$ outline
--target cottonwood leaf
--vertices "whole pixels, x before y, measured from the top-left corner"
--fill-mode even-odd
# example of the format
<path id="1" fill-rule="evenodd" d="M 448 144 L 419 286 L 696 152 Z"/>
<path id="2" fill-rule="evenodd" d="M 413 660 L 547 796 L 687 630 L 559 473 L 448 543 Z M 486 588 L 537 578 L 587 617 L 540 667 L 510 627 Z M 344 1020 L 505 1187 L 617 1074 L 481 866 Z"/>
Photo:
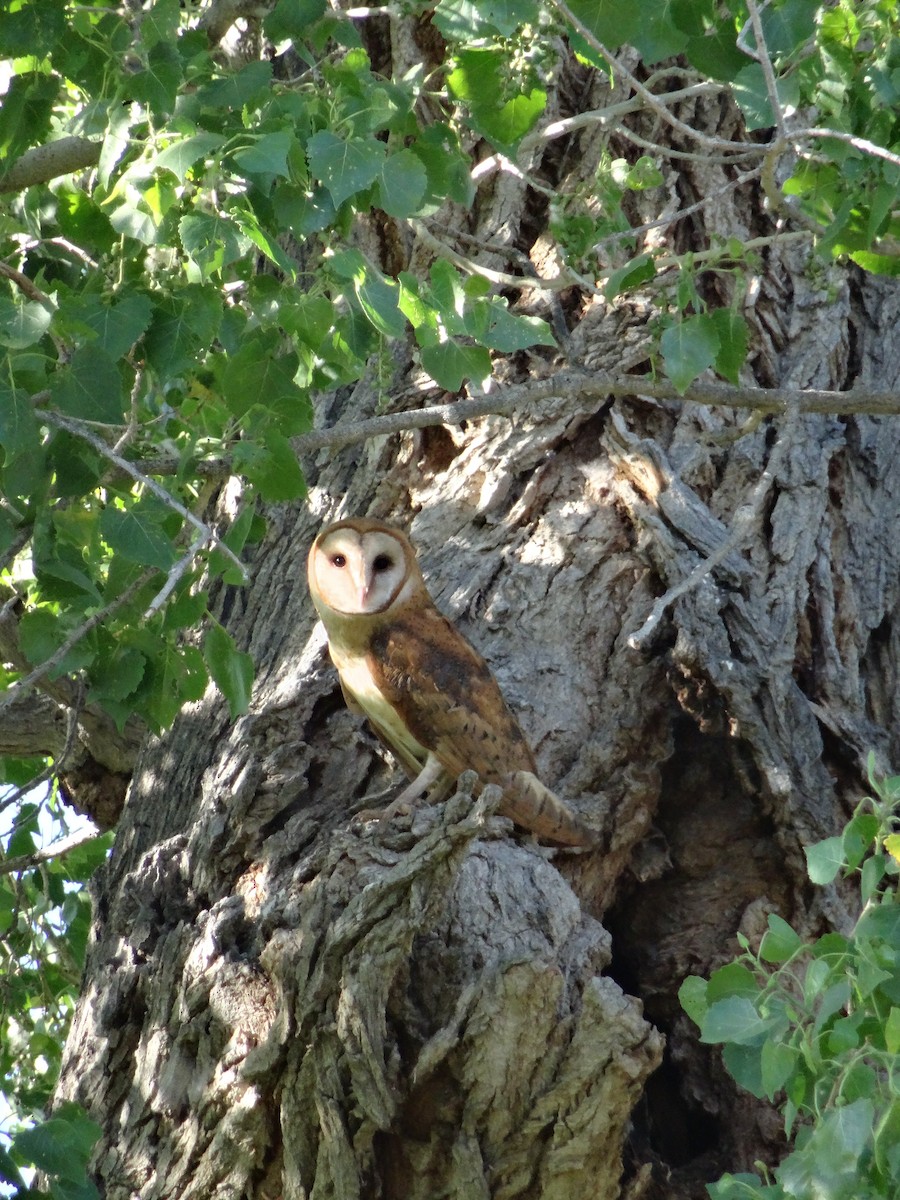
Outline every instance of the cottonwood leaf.
<path id="1" fill-rule="evenodd" d="M 420 354 L 422 365 L 429 375 L 442 387 L 452 392 L 457 392 L 467 378 L 479 382 L 489 378 L 491 371 L 491 364 L 489 352 L 481 347 L 460 345 L 453 340 L 421 349 Z"/>
<path id="2" fill-rule="evenodd" d="M 104 539 L 113 551 L 129 561 L 166 570 L 173 564 L 176 558 L 175 548 L 170 538 L 160 529 L 158 521 L 134 508 L 123 510 L 109 505 L 100 516 L 100 529 Z"/>
<path id="3" fill-rule="evenodd" d="M 312 137 L 306 145 L 311 170 L 329 191 L 336 206 L 340 206 L 345 200 L 369 187 L 379 175 L 386 152 L 384 144 L 376 139 L 355 137 L 341 138 L 325 129 Z"/>
<path id="4" fill-rule="evenodd" d="M 248 710 L 253 681 L 253 661 L 250 655 L 238 650 L 233 639 L 219 623 L 213 622 L 207 632 L 203 645 L 203 654 L 211 677 L 227 700 L 232 720 Z"/>
<path id="5" fill-rule="evenodd" d="M 679 393 L 683 393 L 700 374 L 712 365 L 719 350 L 719 337 L 714 325 L 705 314 L 687 318 L 665 331 L 659 341 L 667 373 Z"/>
<path id="6" fill-rule="evenodd" d="M 61 412 L 77 418 L 114 424 L 121 420 L 127 403 L 121 375 L 113 358 L 101 347 L 92 343 L 77 349 L 67 365 L 57 370 L 51 385 L 52 400 Z"/>

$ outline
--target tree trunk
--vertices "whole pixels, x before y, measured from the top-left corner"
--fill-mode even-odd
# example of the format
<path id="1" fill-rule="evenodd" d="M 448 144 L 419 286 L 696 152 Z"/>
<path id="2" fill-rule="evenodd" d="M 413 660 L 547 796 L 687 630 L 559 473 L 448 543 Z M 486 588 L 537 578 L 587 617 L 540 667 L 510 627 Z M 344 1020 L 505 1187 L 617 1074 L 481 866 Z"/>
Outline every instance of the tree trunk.
<path id="1" fill-rule="evenodd" d="M 250 560 L 251 585 L 216 596 L 216 613 L 258 665 L 252 711 L 235 723 L 212 691 L 141 751 L 110 864 L 96 882 L 96 924 L 59 1095 L 80 1100 L 104 1128 L 96 1170 L 106 1197 L 527 1198 L 700 1197 L 703 1181 L 778 1154 L 778 1120 L 767 1107 L 738 1092 L 680 1010 L 675 993 L 686 973 L 704 973 L 734 955 L 738 929 L 755 938 L 775 911 L 808 933 L 849 920 L 838 889 L 808 889 L 801 847 L 835 831 L 864 787 L 865 754 L 900 762 L 900 626 L 897 622 L 900 496 L 895 419 L 790 414 L 754 425 L 733 411 L 680 402 L 629 397 L 575 415 L 563 395 L 516 414 L 373 441 L 307 462 L 309 505 L 267 512 L 268 532 Z M 323 521 L 343 514 L 384 516 L 409 528 L 434 599 L 485 655 L 535 748 L 543 780 L 603 834 L 600 852 L 554 852 L 528 842 L 464 784 L 448 804 L 388 824 L 353 825 L 352 810 L 397 776 L 371 735 L 344 707 L 305 588 L 305 553 Z M 751 318 L 755 382 L 800 387 L 896 386 L 900 373 L 900 287 L 817 261 L 804 241 L 766 250 Z M 602 371 L 650 371 L 645 330 L 653 305 L 588 303 L 567 295 L 568 361 Z M 476 240 L 541 253 L 543 212 L 523 182 L 501 174 L 473 218 Z M 426 400 L 414 363 L 398 352 L 392 380 L 331 397 L 317 416 L 323 426 Z M 755 185 L 742 186 L 692 220 L 690 247 L 772 231 Z M 549 178 L 592 173 L 600 151 L 626 152 L 595 127 L 574 135 L 565 156 L 533 164 Z M 673 169 L 666 183 L 682 205 L 723 185 L 726 169 L 712 161 Z M 738 119 L 717 100 L 678 115 L 727 135 Z M 511 383 L 549 372 L 550 356 L 520 355 L 504 365 Z M 658 598 L 719 552 L 718 559 L 646 626 Z M 605 80 L 577 101 L 585 109 L 616 101 Z M 554 116 L 565 112 L 577 67 L 560 81 Z M 423 243 L 403 250 L 416 268 L 431 251 Z"/>

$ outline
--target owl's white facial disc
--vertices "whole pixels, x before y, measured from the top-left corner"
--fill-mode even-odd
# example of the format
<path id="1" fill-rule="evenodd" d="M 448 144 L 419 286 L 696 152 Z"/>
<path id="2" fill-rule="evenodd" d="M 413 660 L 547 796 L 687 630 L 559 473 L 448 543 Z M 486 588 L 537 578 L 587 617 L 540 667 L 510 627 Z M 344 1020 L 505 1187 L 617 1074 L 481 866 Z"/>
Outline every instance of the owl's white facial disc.
<path id="1" fill-rule="evenodd" d="M 374 614 L 382 612 L 398 599 L 409 574 L 409 568 L 401 541 L 390 533 L 378 530 L 360 533 L 350 528 L 336 529 L 321 541 L 315 556 L 315 575 L 320 598 L 331 610 L 350 615 Z"/>

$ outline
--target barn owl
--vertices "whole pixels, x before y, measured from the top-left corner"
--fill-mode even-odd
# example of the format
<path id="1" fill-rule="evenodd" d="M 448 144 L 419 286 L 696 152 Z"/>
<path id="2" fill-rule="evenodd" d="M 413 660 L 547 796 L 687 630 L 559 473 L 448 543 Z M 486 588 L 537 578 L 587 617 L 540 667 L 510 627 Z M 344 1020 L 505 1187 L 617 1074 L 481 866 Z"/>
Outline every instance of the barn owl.
<path id="1" fill-rule="evenodd" d="M 328 637 L 330 656 L 338 671 L 344 696 L 351 710 L 365 715 L 378 735 L 413 780 L 395 804 L 414 802 L 427 794 L 432 802 L 448 794 L 463 770 L 475 770 L 483 783 L 498 784 L 504 791 L 500 812 L 540 837 L 570 846 L 594 845 L 597 837 L 537 778 L 533 754 L 485 661 L 435 606 L 429 595 L 410 540 L 400 531 L 374 519 L 348 519 L 329 525 L 317 537 L 308 555 L 308 578 L 311 595 Z"/>

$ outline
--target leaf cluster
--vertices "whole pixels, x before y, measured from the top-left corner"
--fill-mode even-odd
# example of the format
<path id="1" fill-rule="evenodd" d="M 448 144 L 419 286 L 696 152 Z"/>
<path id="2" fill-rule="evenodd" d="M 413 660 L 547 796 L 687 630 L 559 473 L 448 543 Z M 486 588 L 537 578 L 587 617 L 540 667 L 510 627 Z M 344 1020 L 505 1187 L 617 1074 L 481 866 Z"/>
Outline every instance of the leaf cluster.
<path id="1" fill-rule="evenodd" d="M 741 934 L 742 955 L 706 979 L 687 977 L 679 993 L 684 1009 L 700 1028 L 701 1041 L 722 1046 L 725 1064 L 738 1083 L 756 1096 L 778 1102 L 794 1148 L 764 1182 L 756 1175 L 729 1175 L 708 1189 L 713 1200 L 887 1200 L 900 1193 L 900 1076 L 897 1065 L 900 1048 L 900 835 L 896 831 L 900 800 L 900 777 L 880 779 L 871 774 L 874 797 L 862 801 L 842 834 L 807 848 L 808 873 L 813 884 L 828 885 L 840 874 L 858 883 L 862 911 L 850 933 L 829 932 L 809 944 L 782 918 L 772 913 L 757 952 Z"/>
<path id="2" fill-rule="evenodd" d="M 86 1173 L 92 1150 L 101 1133 L 100 1127 L 90 1120 L 77 1104 L 67 1103 L 58 1108 L 52 1117 L 31 1129 L 22 1129 L 11 1137 L 8 1149 L 0 1145 L 0 1185 L 7 1184 L 16 1190 L 11 1194 L 14 1200 L 98 1200 L 99 1192 Z M 23 1172 L 43 1171 L 47 1184 L 47 1190 L 39 1190 L 29 1187 Z"/>
<path id="3" fill-rule="evenodd" d="M 48 1103 L 58 1074 L 62 1047 L 83 967 L 91 916 L 85 883 L 107 854 L 112 836 L 107 834 L 85 841 L 60 858 L 52 858 L 29 870 L 0 872 L 0 1091 L 21 1116 L 39 1113 Z M 41 817 L 41 806 L 30 799 L 16 810 L 11 829 L 0 847 L 0 865 L 31 855 L 43 840 L 49 822 Z M 61 822 L 58 798 L 52 806 Z"/>

